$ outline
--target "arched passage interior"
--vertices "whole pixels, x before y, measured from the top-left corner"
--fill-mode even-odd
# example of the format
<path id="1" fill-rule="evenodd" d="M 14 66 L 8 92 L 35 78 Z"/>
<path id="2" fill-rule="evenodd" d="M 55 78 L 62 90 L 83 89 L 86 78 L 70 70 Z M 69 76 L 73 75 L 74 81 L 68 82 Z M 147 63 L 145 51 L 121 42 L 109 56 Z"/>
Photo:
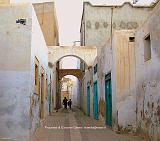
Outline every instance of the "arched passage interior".
<path id="1" fill-rule="evenodd" d="M 74 55 L 68 55 L 61 57 L 58 61 L 57 59 L 56 66 L 56 108 L 58 109 L 62 107 L 62 98 L 63 96 L 61 94 L 61 81 L 65 76 L 70 75 L 77 77 L 78 81 L 77 82 L 79 86 L 79 90 L 80 92 L 82 80 L 85 73 L 85 69 L 88 69 L 88 67 L 86 63 L 87 62 L 83 62 L 85 61 L 79 57 L 78 57 Z M 70 67 L 65 68 L 61 67 L 64 65 L 62 63 L 64 59 L 68 57 L 75 58 L 77 58 L 77 63 L 75 67 L 70 69 Z M 71 60 L 68 65 L 69 67 L 70 63 L 73 63 L 73 61 Z M 77 105 L 79 105 L 78 103 Z"/>
<path id="2" fill-rule="evenodd" d="M 72 106 L 76 107 L 80 107 L 80 86 L 81 88 L 80 82 L 77 77 L 76 77 L 72 75 L 67 75 L 62 78 L 60 84 L 61 82 L 61 103 L 63 107 L 63 100 L 65 96 L 68 100 L 71 99 L 72 101 Z"/>

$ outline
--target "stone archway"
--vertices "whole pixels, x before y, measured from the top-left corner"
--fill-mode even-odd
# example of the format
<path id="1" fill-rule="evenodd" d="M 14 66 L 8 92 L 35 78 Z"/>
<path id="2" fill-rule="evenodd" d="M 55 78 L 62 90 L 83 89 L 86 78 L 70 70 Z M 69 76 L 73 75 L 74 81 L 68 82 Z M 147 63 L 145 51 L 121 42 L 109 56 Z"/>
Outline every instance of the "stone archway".
<path id="1" fill-rule="evenodd" d="M 80 82 L 82 81 L 82 76 L 83 78 L 82 74 L 82 70 L 78 69 L 61 69 L 57 70 L 60 72 L 58 72 L 59 76 L 59 80 L 61 80 L 64 76 L 68 75 L 72 75 L 76 77 L 77 77 Z"/>
<path id="2" fill-rule="evenodd" d="M 87 68 L 93 66 L 95 59 L 97 56 L 97 48 L 94 46 L 49 46 L 48 49 L 49 50 L 48 55 L 49 65 L 55 69 L 56 68 L 55 74 L 56 74 L 55 92 L 55 97 L 56 109 L 59 109 L 61 106 L 61 99 L 60 90 L 61 84 L 60 86 L 61 80 L 62 78 L 67 75 L 72 75 L 78 78 L 81 84 L 82 84 L 83 74 L 82 70 L 78 69 L 79 70 L 69 69 L 59 69 L 59 61 L 63 58 L 68 56 L 72 56 L 78 58 L 86 64 Z"/>
<path id="3" fill-rule="evenodd" d="M 54 64 L 59 60 L 63 58 L 63 57 L 72 56 L 76 57 L 82 60 L 86 63 L 87 66 L 92 66 L 97 55 L 97 48 L 94 46 L 49 46 L 49 62 L 50 64 Z"/>

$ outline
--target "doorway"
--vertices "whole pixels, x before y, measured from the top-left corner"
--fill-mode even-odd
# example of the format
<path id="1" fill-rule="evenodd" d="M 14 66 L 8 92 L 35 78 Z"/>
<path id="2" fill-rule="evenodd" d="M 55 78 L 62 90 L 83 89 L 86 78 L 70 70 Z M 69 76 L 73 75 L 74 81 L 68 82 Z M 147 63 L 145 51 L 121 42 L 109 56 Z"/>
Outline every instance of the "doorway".
<path id="1" fill-rule="evenodd" d="M 94 118 L 97 119 L 98 119 L 99 114 L 98 113 L 98 89 L 97 80 L 94 84 L 94 90 L 93 88 L 94 92 L 93 105 L 94 110 L 93 108 L 94 115 Z"/>
<path id="2" fill-rule="evenodd" d="M 87 89 L 87 115 L 90 116 L 90 86 L 88 86 Z"/>
<path id="3" fill-rule="evenodd" d="M 105 107 L 106 111 L 105 114 L 106 112 L 105 116 L 106 114 L 105 119 L 106 125 L 107 125 L 111 126 L 112 124 L 112 92 L 111 77 L 111 73 L 110 73 L 106 75 L 105 78 L 105 102 L 106 100 L 105 104 L 106 103 Z"/>
<path id="4" fill-rule="evenodd" d="M 40 107 L 40 119 L 44 119 L 44 97 L 45 99 L 44 94 L 44 89 L 45 91 L 44 86 L 45 86 L 44 83 L 45 79 L 44 76 L 45 78 L 44 73 L 42 73 L 41 76 L 41 89 L 40 102 L 41 100 Z"/>

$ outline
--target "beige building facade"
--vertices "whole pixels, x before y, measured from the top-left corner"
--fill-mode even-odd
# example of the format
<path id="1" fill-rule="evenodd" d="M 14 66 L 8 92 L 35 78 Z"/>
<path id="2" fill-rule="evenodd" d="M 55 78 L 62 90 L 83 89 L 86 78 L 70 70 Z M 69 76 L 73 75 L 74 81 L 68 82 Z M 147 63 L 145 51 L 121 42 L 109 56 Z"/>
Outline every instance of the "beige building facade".
<path id="1" fill-rule="evenodd" d="M 44 38 L 44 32 L 40 24 L 36 14 L 36 10 L 31 3 L 21 4 L 8 4 L 0 4 L 0 17 L 1 21 L 0 34 L 1 47 L 0 60 L 0 89 L 1 87 L 0 96 L 1 97 L 0 102 L 1 106 L 0 111 L 0 128 L 0 138 L 2 139 L 6 138 L 11 139 L 25 140 L 29 140 L 36 130 L 42 123 L 44 119 L 47 117 L 52 110 L 53 85 L 52 80 L 54 76 L 53 74 L 53 70 L 48 67 L 48 51 L 47 42 L 49 37 Z M 58 35 L 55 31 L 59 29 L 54 29 L 55 37 L 53 42 L 52 40 L 52 45 L 58 45 Z M 51 4 L 52 6 L 55 4 Z"/>
<path id="2" fill-rule="evenodd" d="M 80 31 L 81 37 L 81 45 L 93 45 L 99 48 L 104 47 L 107 41 L 111 38 L 114 29 L 115 30 L 133 30 L 137 28 L 146 21 L 147 17 L 148 17 L 152 10 L 152 8 L 148 6 L 149 7 L 139 6 L 134 6 L 130 3 L 125 3 L 121 5 L 112 5 L 108 6 L 94 5 L 88 2 L 84 2 L 82 19 L 81 22 L 81 27 Z"/>
<path id="3" fill-rule="evenodd" d="M 159 47 L 160 41 L 160 28 L 159 24 L 160 20 L 159 16 L 160 10 L 160 2 L 159 2 L 154 9 L 150 17 L 144 25 L 138 29 L 135 35 L 136 40 L 135 44 L 136 44 L 136 86 L 137 104 L 137 121 L 138 129 L 152 140 L 156 141 L 160 140 L 160 113 L 160 105 L 159 101 L 160 97 L 160 45 Z"/>
<path id="4" fill-rule="evenodd" d="M 103 6 L 92 6 L 88 3 L 84 3 L 84 8 L 81 26 L 81 44 L 85 45 L 89 45 L 93 44 L 97 46 L 98 50 L 97 56 L 91 69 L 87 71 L 84 77 L 82 96 L 81 98 L 83 102 L 81 103 L 83 111 L 87 114 L 87 89 L 89 85 L 91 90 L 90 95 L 90 116 L 94 117 L 94 104 L 95 100 L 94 83 L 98 82 L 98 119 L 103 120 L 104 124 L 108 124 L 107 120 L 108 116 L 108 109 L 112 108 L 111 115 L 112 113 L 111 125 L 114 130 L 120 132 L 136 132 L 154 141 L 159 141 L 159 95 L 160 97 L 159 88 L 159 50 L 159 17 L 159 2 L 153 7 L 134 7 L 127 3 L 122 6 L 117 6 L 110 8 Z M 110 74 L 111 86 L 111 106 L 108 108 L 107 93 L 106 79 Z M 110 24 L 106 24 L 107 18 L 108 15 L 112 15 L 110 19 Z M 98 66 L 97 73 L 93 73 L 96 66 Z M 98 16 L 103 14 L 105 16 Z"/>

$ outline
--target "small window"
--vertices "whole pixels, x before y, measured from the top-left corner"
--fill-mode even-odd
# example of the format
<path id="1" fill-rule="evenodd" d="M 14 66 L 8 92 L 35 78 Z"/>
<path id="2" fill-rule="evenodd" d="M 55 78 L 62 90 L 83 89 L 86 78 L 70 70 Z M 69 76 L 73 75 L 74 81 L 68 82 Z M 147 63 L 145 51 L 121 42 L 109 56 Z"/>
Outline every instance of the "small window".
<path id="1" fill-rule="evenodd" d="M 129 37 L 129 42 L 135 42 L 135 37 Z"/>
<path id="2" fill-rule="evenodd" d="M 144 60 L 147 61 L 151 59 L 151 44 L 150 35 L 147 35 L 144 39 Z"/>
<path id="3" fill-rule="evenodd" d="M 98 73 L 97 72 L 98 67 L 97 63 L 94 67 L 94 74 Z"/>

